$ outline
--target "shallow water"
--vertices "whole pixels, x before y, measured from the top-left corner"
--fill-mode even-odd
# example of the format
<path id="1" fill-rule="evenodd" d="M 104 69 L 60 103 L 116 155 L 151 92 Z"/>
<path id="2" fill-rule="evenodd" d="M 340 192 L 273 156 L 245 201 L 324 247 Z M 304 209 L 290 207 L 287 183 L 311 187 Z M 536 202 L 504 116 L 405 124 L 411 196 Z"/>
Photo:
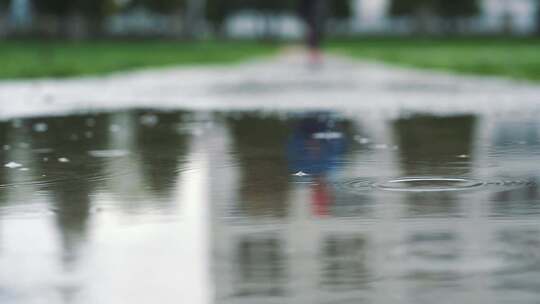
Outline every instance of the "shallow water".
<path id="1" fill-rule="evenodd" d="M 533 115 L 453 115 L 316 112 L 202 112 L 133 110 L 102 113 L 0 121 L 0 304 L 23 303 L 361 303 L 537 303 L 540 297 L 540 194 L 537 181 L 540 175 L 540 125 Z"/>

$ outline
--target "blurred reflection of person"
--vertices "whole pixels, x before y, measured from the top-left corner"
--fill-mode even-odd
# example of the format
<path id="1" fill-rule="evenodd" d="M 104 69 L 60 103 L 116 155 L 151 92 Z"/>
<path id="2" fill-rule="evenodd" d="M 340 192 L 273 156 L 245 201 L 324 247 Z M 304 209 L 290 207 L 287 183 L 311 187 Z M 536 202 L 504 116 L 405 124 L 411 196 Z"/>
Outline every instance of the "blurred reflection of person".
<path id="1" fill-rule="evenodd" d="M 313 180 L 311 188 L 312 198 L 312 205 L 314 214 L 320 216 L 324 216 L 330 213 L 329 209 L 333 202 L 331 190 L 328 181 L 328 175 L 338 166 L 339 161 L 346 151 L 346 139 L 341 125 L 332 119 L 328 113 L 321 113 L 302 118 L 294 127 L 293 133 L 289 140 L 287 151 L 289 163 L 289 167 L 292 172 L 303 172 L 310 175 Z"/>
<path id="2" fill-rule="evenodd" d="M 321 45 L 324 31 L 324 25 L 326 6 L 326 0 L 300 0 L 299 13 L 305 23 L 307 28 L 306 33 L 306 42 L 309 49 L 310 63 L 313 64 L 318 64 L 322 63 Z"/>

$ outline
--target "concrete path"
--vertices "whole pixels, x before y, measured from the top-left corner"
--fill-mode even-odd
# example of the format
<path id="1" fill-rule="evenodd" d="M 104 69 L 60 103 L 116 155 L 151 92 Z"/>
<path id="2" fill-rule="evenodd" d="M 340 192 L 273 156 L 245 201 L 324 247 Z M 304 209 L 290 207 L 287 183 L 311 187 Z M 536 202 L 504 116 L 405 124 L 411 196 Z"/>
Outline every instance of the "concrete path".
<path id="1" fill-rule="evenodd" d="M 422 71 L 392 67 L 387 65 L 361 62 L 341 57 L 328 56 L 324 65 L 318 68 L 309 67 L 301 53 L 290 51 L 270 59 L 254 61 L 235 66 L 189 67 L 144 70 L 126 73 L 118 73 L 102 77 L 90 77 L 55 80 L 5 81 L 0 83 L 0 118 L 43 115 L 134 107 L 205 109 L 288 109 L 322 109 L 395 112 L 412 111 L 427 111 L 434 113 L 509 111 L 534 111 L 540 108 L 540 85 L 497 78 L 488 78 Z"/>

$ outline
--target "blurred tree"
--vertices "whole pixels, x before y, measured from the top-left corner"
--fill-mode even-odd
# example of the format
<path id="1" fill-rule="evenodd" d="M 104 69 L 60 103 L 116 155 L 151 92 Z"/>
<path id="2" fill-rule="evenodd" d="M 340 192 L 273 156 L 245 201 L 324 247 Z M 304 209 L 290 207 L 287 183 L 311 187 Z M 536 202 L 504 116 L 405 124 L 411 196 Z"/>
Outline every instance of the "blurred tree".
<path id="1" fill-rule="evenodd" d="M 102 34 L 102 24 L 105 17 L 111 14 L 116 10 L 117 6 L 115 0 L 49 0 L 45 1 L 42 0 L 38 1 L 34 1 L 34 7 L 39 14 L 54 16 L 61 25 L 61 30 L 64 35 L 79 37 L 89 35 L 96 36 Z"/>
<path id="2" fill-rule="evenodd" d="M 330 2 L 330 12 L 329 12 L 332 18 L 339 19 L 348 19 L 352 16 L 352 12 L 351 1 L 349 0 L 333 0 L 331 1 Z"/>
<path id="3" fill-rule="evenodd" d="M 252 1 L 254 4 L 254 8 L 264 11 L 268 13 L 279 13 L 283 12 L 288 11 L 295 8 L 295 1 L 285 0 L 263 1 L 265 0 L 256 0 Z"/>
<path id="4" fill-rule="evenodd" d="M 429 19 L 436 16 L 441 17 L 450 22 L 450 29 L 457 29 L 457 20 L 466 17 L 471 17 L 477 15 L 480 11 L 479 0 L 455 0 L 451 1 L 445 0 L 392 0 L 390 6 L 389 12 L 392 16 L 407 17 L 413 17 L 417 30 L 424 32 L 431 26 Z"/>
<path id="5" fill-rule="evenodd" d="M 335 34 L 339 35 L 343 34 L 347 35 L 347 34 L 351 33 L 351 25 L 350 21 L 352 16 L 352 1 L 348 0 L 333 0 L 328 2 L 328 20 L 329 24 L 326 28 L 330 30 Z"/>
<path id="6" fill-rule="evenodd" d="M 540 35 L 540 0 L 537 0 L 536 17 L 536 33 L 539 37 Z"/>
<path id="7" fill-rule="evenodd" d="M 451 1 L 439 0 L 436 3 L 436 8 L 437 14 L 445 20 L 445 26 L 444 31 L 452 33 L 462 31 L 464 27 L 463 26 L 467 22 L 466 18 L 476 16 L 480 11 L 480 9 L 478 1 L 468 0 L 455 0 Z"/>
<path id="8" fill-rule="evenodd" d="M 436 6 L 436 11 L 440 17 L 448 18 L 471 17 L 477 15 L 480 11 L 479 4 L 477 0 L 455 0 L 451 1 L 445 0 L 437 0 L 439 1 L 434 1 Z"/>
<path id="9" fill-rule="evenodd" d="M 390 7 L 390 14 L 394 16 L 408 16 L 413 15 L 420 10 L 428 10 L 441 17 L 468 17 L 476 15 L 480 12 L 480 9 L 478 0 L 455 0 L 451 1 L 445 0 L 392 0 Z"/>
<path id="10" fill-rule="evenodd" d="M 113 0 L 77 0 L 79 1 L 74 1 L 76 4 L 75 10 L 83 16 L 86 21 L 86 25 L 88 26 L 87 32 L 88 30 L 92 36 L 98 36 L 102 34 L 103 28 L 103 24 L 105 17 L 109 16 L 115 12 L 117 8 L 117 3 Z"/>
<path id="11" fill-rule="evenodd" d="M 11 0 L 0 0 L 0 26 L 4 27 L 3 26 L 4 22 L 4 19 L 7 15 L 7 10 L 9 5 L 9 1 Z M 4 34 L 4 29 L 2 28 L 0 28 L 0 36 L 1 38 Z"/>
<path id="12" fill-rule="evenodd" d="M 400 17 L 412 17 L 414 24 L 414 30 L 418 32 L 423 33 L 427 32 L 430 28 L 430 20 L 435 14 L 434 0 L 391 0 L 389 11 L 390 15 Z"/>
<path id="13" fill-rule="evenodd" d="M 261 13 L 262 17 L 265 21 L 263 30 L 262 37 L 266 39 L 273 39 L 277 31 L 276 31 L 272 22 L 273 17 L 277 15 L 294 9 L 294 1 L 286 0 L 276 0 L 272 1 L 258 0 L 247 0 L 247 8 L 255 10 Z"/>
<path id="14" fill-rule="evenodd" d="M 223 25 L 228 16 L 235 12 L 249 10 L 257 12 L 266 20 L 266 23 L 263 35 L 267 38 L 273 31 L 272 25 L 270 21 L 274 16 L 284 13 L 295 13 L 298 6 L 298 0 L 274 0 L 270 1 L 266 0 L 206 0 L 206 6 L 205 11 L 207 19 L 213 27 L 215 32 L 223 34 Z M 328 0 L 329 6 L 329 12 L 330 16 L 336 19 L 346 19 L 351 17 L 352 13 L 351 0 Z"/>
<path id="15" fill-rule="evenodd" d="M 58 17 L 65 17 L 72 11 L 75 6 L 75 1 L 67 0 L 48 0 L 46 1 L 35 1 L 34 3 L 35 7 L 39 13 L 44 14 L 52 15 Z"/>
<path id="16" fill-rule="evenodd" d="M 149 9 L 154 12 L 162 14 L 167 14 L 178 15 L 178 17 L 182 19 L 182 31 L 185 38 L 195 38 L 204 26 L 205 22 L 206 0 L 133 0 L 130 4 L 131 7 L 141 6 Z"/>
<path id="17" fill-rule="evenodd" d="M 214 32 L 221 36 L 224 32 L 223 26 L 228 14 L 231 10 L 231 2 L 227 0 L 206 0 L 205 13 L 207 20 L 213 28 Z"/>
<path id="18" fill-rule="evenodd" d="M 185 7 L 186 0 L 136 0 L 131 2 L 133 6 L 134 5 L 140 5 L 145 7 L 155 12 L 162 13 L 177 13 L 183 11 Z"/>
<path id="19" fill-rule="evenodd" d="M 186 0 L 185 7 L 183 28 L 184 36 L 189 39 L 196 38 L 201 30 L 204 28 L 205 23 L 205 12 L 206 0 Z"/>
<path id="20" fill-rule="evenodd" d="M 223 27 L 227 17 L 236 12 L 243 11 L 250 11 L 257 12 L 265 21 L 264 29 L 262 33 L 264 37 L 269 38 L 273 32 L 271 20 L 273 16 L 289 11 L 294 11 L 296 1 L 292 0 L 275 0 L 271 1 L 265 0 L 206 0 L 206 4 L 205 11 L 206 17 L 214 29 L 215 32 L 223 34 Z"/>
<path id="21" fill-rule="evenodd" d="M 410 16 L 416 14 L 419 10 L 426 9 L 432 9 L 432 0 L 392 0 L 390 4 L 390 14 L 393 16 Z"/>

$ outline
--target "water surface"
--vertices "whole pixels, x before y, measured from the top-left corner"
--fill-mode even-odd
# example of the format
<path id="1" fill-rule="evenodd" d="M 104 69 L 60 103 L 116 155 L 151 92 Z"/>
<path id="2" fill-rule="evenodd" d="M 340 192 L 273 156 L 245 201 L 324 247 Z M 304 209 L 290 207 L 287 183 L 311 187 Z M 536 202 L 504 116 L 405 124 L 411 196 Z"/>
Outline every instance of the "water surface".
<path id="1" fill-rule="evenodd" d="M 217 303 L 537 303 L 540 298 L 540 195 L 537 182 L 540 172 L 540 130 L 538 121 L 525 115 L 480 115 L 467 113 L 444 116 L 422 113 L 387 115 L 383 113 L 327 112 L 214 112 L 156 111 L 140 109 L 102 113 L 6 120 L 0 123 L 0 303 Z"/>

